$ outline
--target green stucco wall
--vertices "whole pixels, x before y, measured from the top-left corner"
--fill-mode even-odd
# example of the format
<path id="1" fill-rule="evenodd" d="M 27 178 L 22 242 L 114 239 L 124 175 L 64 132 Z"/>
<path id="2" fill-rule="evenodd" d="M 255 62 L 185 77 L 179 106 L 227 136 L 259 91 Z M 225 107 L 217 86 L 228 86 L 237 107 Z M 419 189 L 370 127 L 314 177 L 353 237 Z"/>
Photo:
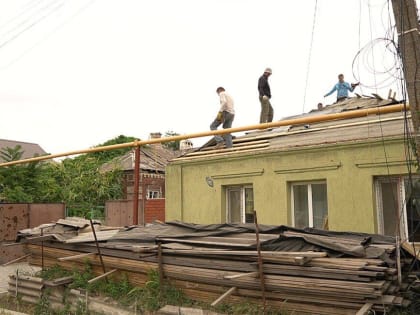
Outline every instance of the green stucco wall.
<path id="1" fill-rule="evenodd" d="M 167 166 L 166 177 L 166 219 L 205 224 L 226 222 L 226 200 L 224 187 L 233 185 L 252 184 L 254 191 L 254 206 L 261 224 L 278 225 L 282 224 L 291 225 L 290 183 L 302 181 L 325 180 L 327 184 L 328 208 L 328 224 L 330 230 L 347 230 L 373 233 L 377 232 L 374 181 L 375 176 L 407 174 L 404 144 L 402 139 L 385 140 L 360 143 L 347 143 L 343 145 L 332 145 L 313 148 L 292 149 L 285 151 L 254 153 L 246 155 L 235 155 L 176 161 Z M 210 187 L 206 181 L 206 177 L 212 177 L 214 186 Z"/>

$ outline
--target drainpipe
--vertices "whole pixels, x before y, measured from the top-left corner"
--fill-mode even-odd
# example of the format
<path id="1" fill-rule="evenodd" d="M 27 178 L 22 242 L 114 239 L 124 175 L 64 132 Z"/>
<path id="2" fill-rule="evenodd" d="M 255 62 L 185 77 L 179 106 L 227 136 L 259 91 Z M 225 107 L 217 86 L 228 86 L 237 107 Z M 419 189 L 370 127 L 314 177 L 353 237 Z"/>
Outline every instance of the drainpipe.
<path id="1" fill-rule="evenodd" d="M 133 206 L 133 225 L 138 225 L 138 215 L 139 195 L 139 189 L 140 167 L 140 147 L 138 144 L 135 148 L 134 167 L 134 185 Z"/>

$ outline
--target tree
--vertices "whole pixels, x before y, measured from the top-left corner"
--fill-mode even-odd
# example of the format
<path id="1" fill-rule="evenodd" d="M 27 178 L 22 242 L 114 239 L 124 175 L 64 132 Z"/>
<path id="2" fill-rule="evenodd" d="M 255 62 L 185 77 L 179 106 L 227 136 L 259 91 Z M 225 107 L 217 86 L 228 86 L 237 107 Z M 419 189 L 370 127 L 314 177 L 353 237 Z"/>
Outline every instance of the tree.
<path id="1" fill-rule="evenodd" d="M 175 141 L 167 142 L 163 143 L 163 146 L 167 148 L 175 151 L 180 149 L 180 141 L 179 140 Z M 168 131 L 166 131 L 164 136 L 167 137 L 176 136 L 180 135 L 180 134 L 170 130 Z"/>
<path id="2" fill-rule="evenodd" d="M 118 169 L 102 173 L 99 168 L 106 162 L 117 156 L 122 155 L 132 148 L 129 147 L 115 150 L 83 154 L 73 158 L 68 158 L 60 162 L 49 161 L 15 165 L 7 167 L 0 167 L 0 200 L 8 202 L 65 202 L 71 214 L 86 217 L 92 215 L 92 210 L 104 207 L 105 201 L 122 198 L 122 171 Z M 8 162 L 20 159 L 23 153 L 20 146 L 15 148 L 6 148 L 0 151 L 0 158 Z M 137 138 L 122 136 L 109 140 L 99 146 L 131 142 Z"/>
<path id="3" fill-rule="evenodd" d="M 109 161 L 118 156 L 124 155 L 126 153 L 131 150 L 131 146 L 126 148 L 122 148 L 113 150 L 103 151 L 91 153 L 89 155 L 98 159 L 98 163 L 102 163 L 102 164 Z M 138 138 L 128 136 L 120 135 L 118 137 L 114 138 L 96 146 L 95 147 L 107 146 L 110 145 L 121 144 L 135 141 Z"/>
<path id="4" fill-rule="evenodd" d="M 34 202 L 34 196 L 37 196 L 37 187 L 35 184 L 37 176 L 39 173 L 39 163 L 35 162 L 32 162 L 25 165 L 14 165 L 0 168 L 1 201 L 14 202 Z M 22 158 L 23 152 L 21 146 L 18 145 L 13 148 L 7 147 L 0 150 L 0 157 L 6 162 L 16 161 Z"/>

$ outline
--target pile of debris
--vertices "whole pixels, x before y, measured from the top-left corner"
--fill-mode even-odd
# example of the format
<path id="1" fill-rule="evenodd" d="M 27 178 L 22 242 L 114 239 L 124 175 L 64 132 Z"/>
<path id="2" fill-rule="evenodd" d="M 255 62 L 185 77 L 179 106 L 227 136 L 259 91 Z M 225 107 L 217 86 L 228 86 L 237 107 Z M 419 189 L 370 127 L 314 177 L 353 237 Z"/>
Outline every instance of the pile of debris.
<path id="1" fill-rule="evenodd" d="M 301 314 L 365 314 L 370 310 L 387 312 L 395 306 L 407 306 L 410 302 L 405 293 L 416 279 L 412 274 L 414 258 L 403 248 L 397 248 L 394 237 L 357 233 L 335 232 L 311 229 L 302 230 L 284 226 L 272 226 L 260 225 L 257 232 L 254 224 L 232 224 L 198 225 L 179 222 L 158 223 L 144 227 L 135 226 L 122 228 L 105 227 L 79 218 L 68 218 L 57 223 L 19 232 L 17 242 L 26 242 L 32 264 L 45 267 L 57 265 L 67 269 L 82 268 L 87 258 L 92 263 L 94 272 L 99 275 L 106 273 L 126 274 L 133 285 L 144 286 L 149 270 L 158 270 L 161 279 L 167 279 L 191 298 L 216 305 L 220 303 L 252 302 L 273 308 L 297 312 Z"/>

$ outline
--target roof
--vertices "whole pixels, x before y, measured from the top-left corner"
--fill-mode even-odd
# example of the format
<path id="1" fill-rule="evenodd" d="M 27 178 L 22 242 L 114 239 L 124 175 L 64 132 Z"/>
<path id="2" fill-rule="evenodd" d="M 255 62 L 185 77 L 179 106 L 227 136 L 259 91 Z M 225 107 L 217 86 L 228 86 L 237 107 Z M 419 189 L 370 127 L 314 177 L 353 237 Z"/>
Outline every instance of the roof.
<path id="1" fill-rule="evenodd" d="M 163 173 L 165 172 L 165 168 L 168 163 L 168 161 L 176 157 L 179 153 L 175 151 L 168 149 L 164 147 L 159 144 L 153 144 L 155 145 L 143 146 L 140 149 L 140 169 L 144 171 Z M 132 170 L 134 169 L 134 162 L 135 150 L 133 149 L 124 155 L 119 157 L 115 158 L 109 162 L 104 164 L 102 168 L 103 171 L 119 168 L 125 171 Z"/>
<path id="2" fill-rule="evenodd" d="M 376 139 L 398 137 L 404 135 L 404 121 L 407 115 L 401 112 L 376 115 L 371 115 L 363 117 L 332 120 L 308 124 L 290 125 L 249 132 L 244 135 L 235 137 L 233 141 L 233 148 L 227 149 L 214 149 L 215 142 L 213 138 L 194 152 L 189 152 L 173 161 L 186 160 L 236 154 L 287 150 L 308 147 L 321 146 L 353 142 L 367 141 Z M 284 118 L 279 121 L 339 113 L 348 111 L 393 105 L 401 102 L 391 99 L 384 100 L 379 98 L 361 97 L 354 97 L 341 102 L 328 105 L 320 109 L 316 109 L 304 114 Z M 411 119 L 408 125 L 411 129 Z"/>
<path id="3" fill-rule="evenodd" d="M 0 150 L 6 148 L 10 148 L 14 149 L 17 146 L 21 146 L 23 152 L 22 159 L 31 158 L 35 156 L 39 156 L 46 155 L 47 153 L 39 144 L 27 142 L 17 141 L 12 140 L 0 139 Z M 0 161 L 3 162 L 3 159 L 0 158 Z"/>

